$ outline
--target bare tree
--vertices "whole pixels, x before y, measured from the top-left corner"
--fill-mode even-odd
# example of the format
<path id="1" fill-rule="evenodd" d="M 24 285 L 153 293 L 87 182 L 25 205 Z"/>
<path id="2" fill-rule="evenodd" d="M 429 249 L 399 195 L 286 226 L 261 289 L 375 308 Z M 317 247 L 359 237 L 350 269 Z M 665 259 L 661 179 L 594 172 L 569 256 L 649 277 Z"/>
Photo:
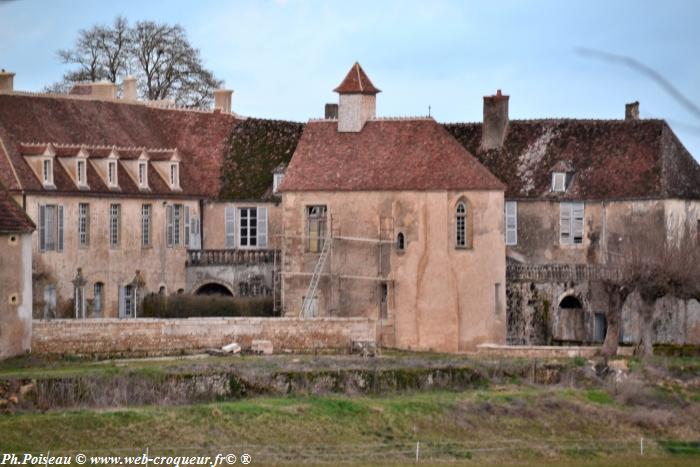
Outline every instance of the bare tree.
<path id="1" fill-rule="evenodd" d="M 636 292 L 642 301 L 639 311 L 641 321 L 639 341 L 637 345 L 637 352 L 645 357 L 653 354 L 653 312 L 657 301 L 663 297 L 670 296 L 682 299 L 698 298 L 700 294 L 700 251 L 694 234 L 687 227 L 669 228 L 648 217 L 632 219 L 629 224 L 630 231 L 635 233 L 620 243 L 619 251 L 611 253 L 609 264 L 615 272 L 603 278 L 602 282 L 609 299 L 609 309 L 607 314 L 608 328 L 603 348 L 603 354 L 609 358 L 617 353 L 622 306 L 629 295 Z"/>
<path id="2" fill-rule="evenodd" d="M 88 30 L 81 30 L 73 49 L 58 50 L 58 55 L 63 63 L 79 65 L 77 69 L 68 71 L 61 82 L 44 88 L 50 92 L 64 92 L 77 82 L 106 80 L 116 83 L 129 73 L 135 75 L 140 83 L 139 92 L 142 98 L 152 100 L 171 99 L 180 105 L 188 107 L 205 107 L 211 104 L 214 89 L 222 84 L 203 64 L 199 51 L 190 45 L 183 28 L 179 25 L 171 25 L 149 21 L 139 21 L 131 28 L 125 18 L 117 17 L 111 26 L 98 25 Z"/>

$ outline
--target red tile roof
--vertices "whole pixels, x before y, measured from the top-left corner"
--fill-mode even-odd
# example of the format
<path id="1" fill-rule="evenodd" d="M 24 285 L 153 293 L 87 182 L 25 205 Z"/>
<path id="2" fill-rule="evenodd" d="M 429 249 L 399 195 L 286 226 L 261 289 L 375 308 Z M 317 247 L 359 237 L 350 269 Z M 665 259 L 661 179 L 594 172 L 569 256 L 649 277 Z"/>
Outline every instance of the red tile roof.
<path id="1" fill-rule="evenodd" d="M 337 121 L 312 121 L 307 124 L 286 173 L 279 191 L 353 191 L 376 190 L 503 190 L 505 186 L 480 163 L 439 124 L 430 118 L 415 119 L 380 119 L 368 121 L 361 132 L 337 132 Z"/>
<path id="2" fill-rule="evenodd" d="M 177 149 L 181 159 L 180 178 L 182 192 L 173 192 L 164 184 L 152 188 L 152 194 L 163 196 L 199 196 L 216 197 L 220 190 L 220 170 L 224 155 L 228 151 L 231 132 L 239 121 L 234 115 L 224 113 L 155 108 L 140 104 L 129 104 L 117 101 L 103 101 L 44 95 L 0 94 L 0 181 L 11 191 L 41 191 L 43 187 L 21 155 L 21 149 L 34 142 L 81 146 L 79 145 L 160 148 Z M 114 193 L 103 185 L 94 171 L 88 171 L 88 183 L 92 192 Z M 135 185 L 126 183 L 120 172 L 121 194 L 141 194 Z M 87 149 L 96 158 L 100 151 Z M 149 182 L 159 177 L 149 173 Z M 154 159 L 163 157 L 154 153 Z M 72 183 L 72 191 L 78 191 Z"/>
<path id="3" fill-rule="evenodd" d="M 504 143 L 501 148 L 485 151 L 481 149 L 482 123 L 457 123 L 444 125 L 446 129 L 500 179 L 507 184 L 506 197 L 537 199 L 585 199 L 589 200 L 663 198 L 700 199 L 700 166 L 682 145 L 664 120 L 595 120 L 551 119 L 547 120 L 513 120 L 509 122 Z M 573 177 L 567 191 L 562 193 L 551 192 L 551 172 L 570 167 Z"/>
<path id="4" fill-rule="evenodd" d="M 35 230 L 35 225 L 22 209 L 0 183 L 0 233 L 28 233 Z"/>
<path id="5" fill-rule="evenodd" d="M 358 62 L 356 62 L 351 68 L 344 79 L 339 86 L 334 89 L 334 91 L 343 94 L 365 94 L 374 95 L 382 91 L 374 86 Z"/>

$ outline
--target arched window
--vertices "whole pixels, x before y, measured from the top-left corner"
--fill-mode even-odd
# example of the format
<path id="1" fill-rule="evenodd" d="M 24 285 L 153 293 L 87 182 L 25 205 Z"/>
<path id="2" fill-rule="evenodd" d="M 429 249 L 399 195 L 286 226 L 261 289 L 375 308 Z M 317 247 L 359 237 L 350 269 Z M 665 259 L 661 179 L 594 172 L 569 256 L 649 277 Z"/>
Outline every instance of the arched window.
<path id="1" fill-rule="evenodd" d="M 396 245 L 397 250 L 400 251 L 404 251 L 405 247 L 405 239 L 404 234 L 403 232 L 399 232 L 397 236 Z"/>
<path id="2" fill-rule="evenodd" d="M 466 248 L 467 244 L 467 232 L 466 228 L 467 224 L 467 210 L 466 206 L 464 202 L 460 201 L 456 206 L 455 217 L 455 242 L 456 248 Z"/>
<path id="3" fill-rule="evenodd" d="M 563 309 L 579 309 L 583 308 L 583 307 L 579 299 L 574 296 L 570 295 L 563 298 L 558 306 Z"/>

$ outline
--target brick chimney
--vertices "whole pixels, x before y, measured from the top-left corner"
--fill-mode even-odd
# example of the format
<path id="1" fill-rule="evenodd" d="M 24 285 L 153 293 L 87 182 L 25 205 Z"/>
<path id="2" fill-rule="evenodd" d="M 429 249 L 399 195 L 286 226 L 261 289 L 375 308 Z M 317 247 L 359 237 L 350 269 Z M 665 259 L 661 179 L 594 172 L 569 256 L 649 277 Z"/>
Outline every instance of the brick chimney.
<path id="1" fill-rule="evenodd" d="M 499 148 L 503 143 L 505 138 L 509 120 L 508 113 L 508 108 L 509 96 L 503 95 L 500 89 L 492 96 L 484 96 L 482 136 L 481 149 L 487 150 Z"/>
<path id="2" fill-rule="evenodd" d="M 337 119 L 338 117 L 338 104 L 332 103 L 328 103 L 326 104 L 325 105 L 325 119 Z"/>
<path id="3" fill-rule="evenodd" d="M 129 101 L 138 101 L 137 86 L 137 82 L 136 78 L 130 75 L 123 79 L 123 99 Z"/>
<path id="4" fill-rule="evenodd" d="M 627 103 L 625 106 L 625 120 L 639 120 L 639 103 L 640 102 L 636 101 L 631 103 Z"/>
<path id="5" fill-rule="evenodd" d="M 214 105 L 214 109 L 226 113 L 231 113 L 232 98 L 233 90 L 221 89 L 217 89 L 213 91 L 215 101 Z"/>
<path id="6" fill-rule="evenodd" d="M 15 73 L 8 72 L 1 68 L 0 73 L 0 93 L 13 93 L 13 81 Z"/>

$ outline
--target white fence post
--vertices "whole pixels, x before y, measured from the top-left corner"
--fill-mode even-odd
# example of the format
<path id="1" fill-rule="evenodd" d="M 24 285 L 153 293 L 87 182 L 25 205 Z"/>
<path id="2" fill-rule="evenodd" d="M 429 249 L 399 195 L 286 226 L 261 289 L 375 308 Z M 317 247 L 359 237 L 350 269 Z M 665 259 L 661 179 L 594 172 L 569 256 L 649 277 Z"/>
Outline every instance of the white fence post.
<path id="1" fill-rule="evenodd" d="M 642 436 L 640 439 L 640 455 L 643 456 L 644 454 L 644 439 Z"/>
<path id="2" fill-rule="evenodd" d="M 420 443 L 418 440 L 416 444 L 416 449 L 415 462 L 418 463 L 419 461 L 419 459 Z"/>

